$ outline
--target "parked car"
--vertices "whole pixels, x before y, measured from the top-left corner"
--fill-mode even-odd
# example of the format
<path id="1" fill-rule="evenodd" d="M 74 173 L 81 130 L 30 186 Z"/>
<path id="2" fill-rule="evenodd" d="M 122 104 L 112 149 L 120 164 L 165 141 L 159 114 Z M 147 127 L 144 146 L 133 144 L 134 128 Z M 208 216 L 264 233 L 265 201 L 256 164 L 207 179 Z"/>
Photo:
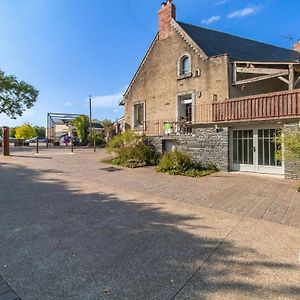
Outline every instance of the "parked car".
<path id="1" fill-rule="evenodd" d="M 34 138 L 25 140 L 25 143 L 35 143 L 37 141 L 37 137 Z M 38 138 L 39 143 L 46 143 L 47 139 L 45 137 L 42 137 Z"/>

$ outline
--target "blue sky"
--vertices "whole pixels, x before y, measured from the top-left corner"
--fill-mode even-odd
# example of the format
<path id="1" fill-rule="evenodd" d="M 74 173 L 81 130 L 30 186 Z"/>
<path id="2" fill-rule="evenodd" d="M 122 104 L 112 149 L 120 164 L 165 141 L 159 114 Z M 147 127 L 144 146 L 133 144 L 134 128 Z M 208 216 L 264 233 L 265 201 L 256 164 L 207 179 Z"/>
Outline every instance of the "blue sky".
<path id="1" fill-rule="evenodd" d="M 34 85 L 40 92 L 38 101 L 32 109 L 16 120 L 11 120 L 0 114 L 0 126 L 4 125 L 15 126 L 27 121 L 35 125 L 46 125 L 46 113 L 52 112 L 88 113 L 88 96 L 93 95 L 93 117 L 115 119 L 124 113 L 117 105 L 157 31 L 157 13 L 161 5 L 161 0 L 16 0 L 0 0 L 0 69 Z M 289 48 L 292 47 L 293 42 L 285 37 L 290 36 L 296 40 L 300 38 L 299 14 L 300 8 L 300 0 L 253 0 L 249 1 L 233 0 L 174 0 L 177 10 L 177 20 L 234 34 Z"/>

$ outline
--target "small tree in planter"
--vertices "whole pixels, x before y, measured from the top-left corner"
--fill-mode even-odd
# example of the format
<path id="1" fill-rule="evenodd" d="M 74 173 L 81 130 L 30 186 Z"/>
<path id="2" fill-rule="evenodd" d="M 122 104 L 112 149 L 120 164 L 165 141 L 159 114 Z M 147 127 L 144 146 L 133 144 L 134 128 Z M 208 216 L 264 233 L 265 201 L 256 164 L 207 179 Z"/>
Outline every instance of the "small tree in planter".
<path id="1" fill-rule="evenodd" d="M 277 142 L 284 145 L 283 149 L 279 149 L 276 154 L 276 160 L 280 160 L 284 159 L 287 163 L 288 162 L 292 164 L 292 173 L 293 178 L 299 176 L 300 174 L 300 132 L 292 132 L 286 131 L 284 135 L 277 138 Z M 298 190 L 300 193 L 300 186 L 299 184 Z"/>

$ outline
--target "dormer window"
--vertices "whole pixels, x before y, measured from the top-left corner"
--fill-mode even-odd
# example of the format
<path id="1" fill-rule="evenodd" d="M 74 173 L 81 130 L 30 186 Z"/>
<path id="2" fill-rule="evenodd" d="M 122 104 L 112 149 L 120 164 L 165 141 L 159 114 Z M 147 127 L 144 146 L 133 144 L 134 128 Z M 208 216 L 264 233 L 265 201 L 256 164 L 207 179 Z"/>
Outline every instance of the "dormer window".
<path id="1" fill-rule="evenodd" d="M 178 61 L 177 72 L 178 79 L 189 77 L 190 77 L 192 73 L 191 66 L 191 58 L 190 54 L 183 54 Z"/>

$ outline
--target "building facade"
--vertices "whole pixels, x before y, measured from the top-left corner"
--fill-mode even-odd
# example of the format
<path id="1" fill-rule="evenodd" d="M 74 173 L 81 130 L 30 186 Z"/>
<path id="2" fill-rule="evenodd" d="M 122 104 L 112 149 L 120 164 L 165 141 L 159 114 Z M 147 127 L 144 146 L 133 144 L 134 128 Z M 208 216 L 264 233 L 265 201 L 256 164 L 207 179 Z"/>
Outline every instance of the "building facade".
<path id="1" fill-rule="evenodd" d="M 128 129 L 133 129 L 146 135 L 160 152 L 167 151 L 175 144 L 178 148 L 191 153 L 195 159 L 204 163 L 211 162 L 215 164 L 222 170 L 243 171 L 276 174 L 290 176 L 292 166 L 275 159 L 275 152 L 281 145 L 275 142 L 275 137 L 280 136 L 285 129 L 299 131 L 300 111 L 300 63 L 299 42 L 295 46 L 295 50 L 286 49 L 176 21 L 176 7 L 170 0 L 163 4 L 158 14 L 159 30 L 125 93 L 121 105 L 125 105 L 124 126 Z"/>

